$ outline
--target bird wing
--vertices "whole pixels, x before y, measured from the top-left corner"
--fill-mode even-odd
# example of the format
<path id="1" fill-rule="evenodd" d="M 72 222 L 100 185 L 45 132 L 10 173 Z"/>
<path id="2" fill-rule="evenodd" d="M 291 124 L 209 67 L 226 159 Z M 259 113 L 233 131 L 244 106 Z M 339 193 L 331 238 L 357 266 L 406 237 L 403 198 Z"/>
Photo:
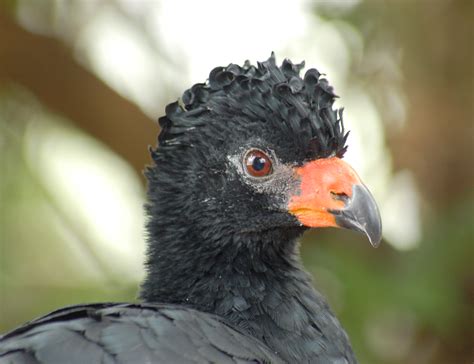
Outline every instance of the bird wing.
<path id="1" fill-rule="evenodd" d="M 0 338 L 0 363 L 121 363 L 276 363 L 283 363 L 265 345 L 254 338 L 240 332 L 228 324 L 220 317 L 176 305 L 126 304 L 104 303 L 66 307 L 30 322 Z"/>

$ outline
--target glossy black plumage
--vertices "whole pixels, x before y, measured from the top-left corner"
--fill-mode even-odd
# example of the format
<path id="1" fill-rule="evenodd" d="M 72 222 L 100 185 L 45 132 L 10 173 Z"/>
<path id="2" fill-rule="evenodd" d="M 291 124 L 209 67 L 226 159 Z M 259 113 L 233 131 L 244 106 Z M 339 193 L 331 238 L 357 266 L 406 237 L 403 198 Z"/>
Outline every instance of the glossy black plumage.
<path id="1" fill-rule="evenodd" d="M 54 312 L 8 334 L 2 338 L 0 363 L 64 363 L 73 364 L 96 363 L 230 363 L 277 363 L 281 362 L 271 351 L 258 341 L 233 329 L 219 317 L 180 307 L 168 305 L 94 304 L 68 307 Z"/>
<path id="2" fill-rule="evenodd" d="M 110 330 L 118 330 L 108 341 L 98 340 L 99 351 L 89 353 L 109 363 L 104 350 L 110 345 L 117 349 L 110 358 L 120 363 L 125 356 L 129 362 L 140 362 L 154 349 L 154 362 L 185 362 L 185 357 L 171 361 L 168 353 L 178 346 L 183 349 L 178 355 L 202 348 L 217 348 L 235 362 L 335 363 L 356 363 L 347 335 L 321 295 L 314 289 L 310 278 L 300 263 L 297 239 L 306 229 L 286 210 L 288 199 L 297 191 L 298 181 L 291 171 L 293 167 L 315 159 L 343 155 L 347 136 L 342 125 L 342 112 L 331 109 L 336 94 L 316 69 L 308 70 L 303 78 L 298 75 L 303 66 L 286 60 L 278 67 L 273 57 L 255 67 L 247 63 L 242 67 L 233 64 L 212 70 L 208 83 L 195 85 L 184 93 L 180 101 L 168 105 L 165 116 L 160 119 L 161 130 L 158 148 L 150 151 L 155 164 L 147 169 L 148 187 L 148 233 L 147 274 L 140 293 L 143 305 L 96 306 L 91 310 L 86 307 L 68 309 L 51 324 L 44 324 L 42 318 L 32 330 L 45 329 L 34 339 L 24 328 L 0 339 L 0 363 L 11 354 L 12 343 L 18 346 L 18 353 L 26 352 L 34 356 L 40 352 L 36 345 L 50 345 L 65 362 L 81 361 L 81 351 L 67 352 L 54 348 L 54 330 L 69 327 L 68 332 L 93 332 L 98 337 Z M 270 179 L 256 180 L 248 177 L 242 169 L 241 158 L 250 147 L 266 151 L 274 160 L 274 172 Z M 172 327 L 172 335 L 157 336 L 155 342 L 148 340 L 157 329 Z M 214 325 L 215 333 L 194 337 L 193 330 L 202 330 L 204 325 Z M 79 340 L 77 347 L 90 345 L 89 338 L 78 335 L 70 340 Z M 183 326 L 170 325 L 169 312 L 179 316 Z M 134 342 L 138 349 L 130 350 L 121 349 L 122 340 L 126 343 Z M 194 362 L 225 362 L 206 355 Z M 228 336 L 245 335 L 236 342 L 225 341 Z M 153 303 L 160 303 L 159 308 L 149 308 Z M 121 318 L 115 323 L 117 310 Z M 168 309 L 161 304 L 174 305 Z"/>

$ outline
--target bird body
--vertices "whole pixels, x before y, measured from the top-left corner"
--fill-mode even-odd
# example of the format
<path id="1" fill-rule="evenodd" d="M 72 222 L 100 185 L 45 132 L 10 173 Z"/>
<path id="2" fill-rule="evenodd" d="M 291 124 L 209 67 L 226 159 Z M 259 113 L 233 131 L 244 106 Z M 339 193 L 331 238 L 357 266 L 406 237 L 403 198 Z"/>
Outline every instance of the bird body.
<path id="1" fill-rule="evenodd" d="M 280 359 L 263 344 L 248 335 L 243 334 L 227 324 L 222 318 L 179 306 L 169 305 L 102 303 L 67 307 L 51 313 L 11 332 L 3 338 L 2 349 L 4 353 L 0 358 L 0 363 L 68 363 L 72 364 L 95 363 L 249 363 L 256 361 L 263 363 L 282 363 Z"/>
<path id="2" fill-rule="evenodd" d="M 331 109 L 336 94 L 316 69 L 309 69 L 303 78 L 298 75 L 303 66 L 286 60 L 278 67 L 273 56 L 267 61 L 253 65 L 218 67 L 212 71 L 206 83 L 195 85 L 184 93 L 182 99 L 167 106 L 166 115 L 160 119 L 159 147 L 150 151 L 155 165 L 147 167 L 148 191 L 147 215 L 148 247 L 146 266 L 147 274 L 140 291 L 141 304 L 98 304 L 72 307 L 57 311 L 11 332 L 0 339 L 0 363 L 15 362 L 19 358 L 33 362 L 85 362 L 231 363 L 357 363 L 348 337 L 322 296 L 314 289 L 310 278 L 301 265 L 297 238 L 308 228 L 338 226 L 364 232 L 374 246 L 379 242 L 381 234 L 380 216 L 372 197 L 355 172 L 341 159 L 346 149 L 347 134 L 342 126 L 342 112 Z"/>

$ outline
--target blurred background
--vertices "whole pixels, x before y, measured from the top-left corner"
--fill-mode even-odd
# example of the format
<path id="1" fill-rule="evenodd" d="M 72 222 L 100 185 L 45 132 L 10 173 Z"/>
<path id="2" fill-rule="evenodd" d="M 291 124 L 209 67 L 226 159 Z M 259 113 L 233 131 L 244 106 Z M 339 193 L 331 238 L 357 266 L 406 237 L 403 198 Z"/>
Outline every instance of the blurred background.
<path id="1" fill-rule="evenodd" d="M 355 166 L 380 203 L 385 231 L 382 246 L 373 250 L 361 235 L 334 229 L 311 232 L 303 238 L 302 253 L 305 266 L 314 274 L 316 286 L 324 292 L 348 332 L 361 363 L 472 363 L 474 355 L 473 141 L 473 46 L 474 2 L 470 0 L 398 1 L 343 0 L 318 2 L 303 0 L 284 1 L 86 0 L 4 0 L 0 2 L 0 333 L 62 305 L 86 302 L 135 300 L 139 281 L 143 278 L 145 181 L 141 171 L 150 161 L 146 146 L 154 145 L 159 128 L 155 120 L 164 113 L 164 105 L 177 99 L 192 84 L 204 81 L 214 66 L 266 60 L 274 50 L 279 63 L 285 58 L 317 68 L 328 77 L 340 97 L 336 106 L 345 108 L 345 124 L 351 131 L 347 160 Z"/>

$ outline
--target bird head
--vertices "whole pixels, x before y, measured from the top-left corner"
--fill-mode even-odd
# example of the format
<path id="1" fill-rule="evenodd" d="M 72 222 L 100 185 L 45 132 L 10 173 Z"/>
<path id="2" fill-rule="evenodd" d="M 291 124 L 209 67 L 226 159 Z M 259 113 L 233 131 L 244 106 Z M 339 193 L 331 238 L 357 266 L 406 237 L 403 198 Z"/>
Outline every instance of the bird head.
<path id="1" fill-rule="evenodd" d="M 200 240 L 218 240 L 225 236 L 293 232 L 300 233 L 308 228 L 341 227 L 363 232 L 374 247 L 381 241 L 381 219 L 374 199 L 357 174 L 343 159 L 348 134 L 344 129 L 341 110 L 333 110 L 335 96 L 332 88 L 316 69 L 310 69 L 300 76 L 304 64 L 294 64 L 287 59 L 278 67 L 273 54 L 268 60 L 254 66 L 246 62 L 242 67 L 234 64 L 213 69 L 206 83 L 195 85 L 185 92 L 180 100 L 166 106 L 166 115 L 159 119 L 161 129 L 158 148 L 151 151 L 155 164 L 146 171 L 149 181 L 149 215 L 158 217 L 149 221 L 149 231 L 179 221 L 179 226 L 169 233 L 174 235 L 177 229 L 188 234 L 198 234 Z"/>

